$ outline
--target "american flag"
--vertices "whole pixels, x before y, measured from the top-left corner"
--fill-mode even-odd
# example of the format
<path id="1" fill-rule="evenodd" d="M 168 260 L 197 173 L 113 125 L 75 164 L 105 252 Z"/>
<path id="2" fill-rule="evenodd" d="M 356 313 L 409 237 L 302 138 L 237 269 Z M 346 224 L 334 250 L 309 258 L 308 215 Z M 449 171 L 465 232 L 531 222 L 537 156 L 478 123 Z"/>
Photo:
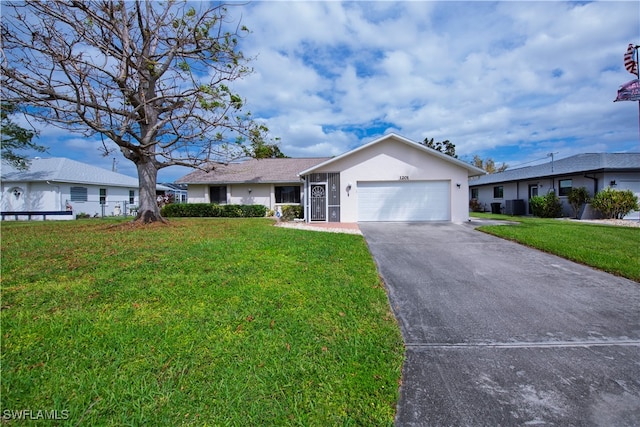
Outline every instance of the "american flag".
<path id="1" fill-rule="evenodd" d="M 624 56 L 624 63 L 626 70 L 633 74 L 636 75 L 638 74 L 638 63 L 634 60 L 635 48 L 634 44 L 629 44 L 626 52 Z"/>

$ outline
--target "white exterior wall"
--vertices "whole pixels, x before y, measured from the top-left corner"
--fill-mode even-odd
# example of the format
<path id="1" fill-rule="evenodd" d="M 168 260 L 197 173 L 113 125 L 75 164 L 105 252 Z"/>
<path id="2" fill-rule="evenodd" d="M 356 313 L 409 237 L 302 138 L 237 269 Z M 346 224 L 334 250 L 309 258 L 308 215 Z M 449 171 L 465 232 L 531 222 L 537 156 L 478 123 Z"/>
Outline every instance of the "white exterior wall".
<path id="1" fill-rule="evenodd" d="M 209 185 L 201 184 L 188 184 L 188 199 L 187 203 L 209 203 Z"/>
<path id="2" fill-rule="evenodd" d="M 227 186 L 227 193 L 228 197 L 227 201 L 229 204 L 248 205 L 264 205 L 269 209 L 273 209 L 273 204 L 275 199 L 274 192 L 274 186 L 271 184 L 232 184 Z"/>
<path id="3" fill-rule="evenodd" d="M 53 183 L 49 184 L 37 182 L 31 183 L 28 198 L 29 197 L 27 210 L 51 210 L 58 211 L 65 210 L 65 208 L 61 201 L 60 184 Z"/>
<path id="4" fill-rule="evenodd" d="M 423 181 L 442 180 L 450 182 L 451 222 L 459 223 L 467 221 L 469 217 L 468 210 L 468 173 L 466 169 L 456 166 L 445 160 L 428 154 L 402 143 L 387 140 L 373 145 L 366 149 L 355 152 L 330 164 L 326 168 L 314 170 L 314 172 L 340 172 L 340 199 L 341 205 L 340 222 L 358 222 L 358 196 L 357 181 L 395 181 L 405 180 L 414 181 Z M 347 193 L 346 187 L 351 183 L 351 191 Z M 459 189 L 456 184 L 461 184 Z"/>

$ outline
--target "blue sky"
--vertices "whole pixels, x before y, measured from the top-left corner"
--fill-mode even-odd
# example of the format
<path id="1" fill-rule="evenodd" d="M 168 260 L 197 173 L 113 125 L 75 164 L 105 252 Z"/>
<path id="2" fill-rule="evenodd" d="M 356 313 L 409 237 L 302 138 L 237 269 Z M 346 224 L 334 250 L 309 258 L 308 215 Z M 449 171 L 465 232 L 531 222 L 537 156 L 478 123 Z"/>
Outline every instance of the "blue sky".
<path id="1" fill-rule="evenodd" d="M 249 111 L 269 127 L 272 136 L 281 138 L 280 150 L 291 157 L 312 157 L 338 155 L 391 131 L 419 142 L 426 137 L 454 142 L 460 159 L 471 161 L 475 154 L 515 166 L 549 161 L 547 154 L 553 152 L 556 159 L 584 152 L 640 152 L 637 102 L 613 102 L 619 86 L 635 77 L 624 69 L 623 56 L 629 43 L 640 44 L 640 1 L 563 2 L 543 1 L 466 2 L 462 1 L 350 2 L 326 1 L 259 1 L 230 8 L 230 12 L 253 32 L 242 41 L 242 51 L 253 60 L 254 73 L 233 86 L 246 100 Z M 68 157 L 110 169 L 114 157 L 102 158 L 99 152 L 100 139 L 87 140 L 53 128 L 44 128 L 38 142 L 50 147 L 48 155 Z M 159 181 L 173 181 L 190 171 L 184 168 L 172 167 L 160 171 Z M 116 153 L 117 171 L 136 177 L 134 165 Z"/>

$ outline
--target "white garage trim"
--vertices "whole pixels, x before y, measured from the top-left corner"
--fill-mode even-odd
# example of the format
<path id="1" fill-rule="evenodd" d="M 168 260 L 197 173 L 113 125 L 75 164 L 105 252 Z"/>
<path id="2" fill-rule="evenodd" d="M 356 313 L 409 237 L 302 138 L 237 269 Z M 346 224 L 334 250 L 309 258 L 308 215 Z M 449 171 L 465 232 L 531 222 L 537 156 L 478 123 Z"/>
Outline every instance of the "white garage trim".
<path id="1" fill-rule="evenodd" d="M 358 210 L 358 222 L 377 221 L 447 221 L 451 220 L 450 181 L 394 181 L 390 182 L 357 182 Z"/>

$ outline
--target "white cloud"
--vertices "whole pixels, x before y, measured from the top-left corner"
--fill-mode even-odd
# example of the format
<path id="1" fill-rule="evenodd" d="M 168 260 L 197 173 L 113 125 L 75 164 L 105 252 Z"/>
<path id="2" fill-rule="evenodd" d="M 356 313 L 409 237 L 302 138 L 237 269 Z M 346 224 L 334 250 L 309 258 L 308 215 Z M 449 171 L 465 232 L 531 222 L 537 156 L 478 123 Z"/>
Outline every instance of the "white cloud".
<path id="1" fill-rule="evenodd" d="M 620 1 L 594 2 L 509 1 L 501 2 L 406 1 L 402 2 L 347 2 L 327 1 L 283 2 L 261 1 L 229 8 L 230 12 L 253 32 L 241 41 L 243 52 L 256 60 L 250 64 L 256 72 L 232 85 L 247 101 L 249 110 L 269 127 L 273 136 L 281 137 L 281 150 L 289 156 L 327 156 L 340 154 L 391 130 L 418 142 L 427 137 L 452 141 L 463 159 L 477 154 L 515 165 L 558 151 L 560 157 L 587 151 L 639 151 L 637 110 L 635 103 L 613 103 L 619 86 L 634 77 L 624 69 L 622 58 L 628 43 L 640 43 L 640 3 Z M 160 173 L 172 177 L 172 168 Z"/>
<path id="2" fill-rule="evenodd" d="M 625 2 L 587 3 L 561 2 L 346 2 L 260 2 L 248 7 L 242 21 L 254 31 L 245 43 L 253 54 L 260 54 L 254 64 L 257 73 L 241 83 L 253 112 L 259 116 L 263 110 L 273 134 L 282 137 L 283 152 L 325 155 L 329 148 L 347 149 L 367 141 L 380 131 L 380 122 L 415 141 L 427 136 L 454 141 L 459 153 L 489 155 L 499 160 L 503 147 L 518 145 L 528 148 L 519 153 L 523 158 L 535 154 L 536 146 L 560 146 L 568 151 L 603 146 L 596 141 L 609 137 L 608 151 L 638 149 L 632 135 L 636 129 L 629 106 L 612 103 L 619 85 L 632 77 L 622 68 L 622 57 L 627 43 L 634 41 L 639 29 L 638 4 Z"/>

